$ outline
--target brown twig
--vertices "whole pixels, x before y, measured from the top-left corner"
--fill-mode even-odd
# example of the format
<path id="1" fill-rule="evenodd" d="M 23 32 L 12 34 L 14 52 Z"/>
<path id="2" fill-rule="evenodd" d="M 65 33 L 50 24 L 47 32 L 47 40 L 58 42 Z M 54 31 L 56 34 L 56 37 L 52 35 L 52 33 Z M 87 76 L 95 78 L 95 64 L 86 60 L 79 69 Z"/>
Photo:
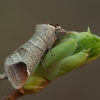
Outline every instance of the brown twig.
<path id="1" fill-rule="evenodd" d="M 2 98 L 0 100 L 14 100 L 24 95 L 23 93 L 22 93 L 18 90 L 14 90 L 16 89 L 13 90 L 5 96 Z"/>

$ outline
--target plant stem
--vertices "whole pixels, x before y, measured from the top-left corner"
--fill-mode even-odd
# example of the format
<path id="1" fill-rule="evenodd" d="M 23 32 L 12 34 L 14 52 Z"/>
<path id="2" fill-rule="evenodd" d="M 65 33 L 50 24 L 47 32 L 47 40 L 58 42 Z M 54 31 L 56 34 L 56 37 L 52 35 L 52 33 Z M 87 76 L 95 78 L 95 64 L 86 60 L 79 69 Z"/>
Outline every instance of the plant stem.
<path id="1" fill-rule="evenodd" d="M 18 90 L 15 89 L 13 90 L 5 96 L 2 98 L 0 100 L 14 100 L 24 95 L 23 93 L 22 93 Z"/>
<path id="2" fill-rule="evenodd" d="M 2 81 L 2 80 L 7 78 L 6 74 L 4 73 L 2 74 L 0 74 L 0 81 Z"/>

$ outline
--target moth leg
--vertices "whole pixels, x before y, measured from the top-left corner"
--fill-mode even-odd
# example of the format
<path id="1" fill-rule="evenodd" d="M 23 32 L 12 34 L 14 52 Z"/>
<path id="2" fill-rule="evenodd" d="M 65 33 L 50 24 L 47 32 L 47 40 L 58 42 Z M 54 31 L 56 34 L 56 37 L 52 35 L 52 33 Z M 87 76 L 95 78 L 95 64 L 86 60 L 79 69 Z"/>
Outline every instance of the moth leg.
<path id="1" fill-rule="evenodd" d="M 44 67 L 46 67 L 43 61 L 43 59 L 46 53 L 49 52 L 50 52 L 51 56 L 53 56 L 52 52 L 51 51 L 51 47 L 49 46 L 47 50 L 46 50 L 44 54 L 41 58 L 41 62 Z"/>
<path id="2" fill-rule="evenodd" d="M 45 67 L 46 67 L 44 64 L 43 60 L 44 54 L 41 58 L 41 62 L 44 68 Z"/>
<path id="3" fill-rule="evenodd" d="M 47 49 L 44 54 L 43 54 L 41 58 L 41 62 L 44 68 L 45 67 L 46 67 L 43 61 L 43 59 L 45 55 L 48 51 L 48 49 Z"/>
<path id="4" fill-rule="evenodd" d="M 51 55 L 52 57 L 53 55 L 51 51 L 51 48 L 48 49 Z"/>

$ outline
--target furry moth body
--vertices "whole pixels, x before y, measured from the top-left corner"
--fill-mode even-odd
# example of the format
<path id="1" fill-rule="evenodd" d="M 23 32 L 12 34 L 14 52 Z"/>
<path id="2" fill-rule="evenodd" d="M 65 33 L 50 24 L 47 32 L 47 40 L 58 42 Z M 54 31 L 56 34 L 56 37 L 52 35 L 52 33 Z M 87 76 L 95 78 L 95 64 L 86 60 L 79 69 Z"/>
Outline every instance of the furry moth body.
<path id="1" fill-rule="evenodd" d="M 27 79 L 31 73 L 31 72 L 35 66 L 41 58 L 47 49 L 51 48 L 52 46 L 58 38 L 56 34 L 55 35 L 56 28 L 54 26 L 47 24 L 40 24 L 36 26 L 36 30 L 35 33 L 31 39 L 30 39 L 23 45 L 12 54 L 7 57 L 4 64 L 5 64 L 5 67 L 4 67 L 6 75 L 7 75 L 8 79 L 14 88 L 17 89 L 21 88 L 25 83 Z"/>

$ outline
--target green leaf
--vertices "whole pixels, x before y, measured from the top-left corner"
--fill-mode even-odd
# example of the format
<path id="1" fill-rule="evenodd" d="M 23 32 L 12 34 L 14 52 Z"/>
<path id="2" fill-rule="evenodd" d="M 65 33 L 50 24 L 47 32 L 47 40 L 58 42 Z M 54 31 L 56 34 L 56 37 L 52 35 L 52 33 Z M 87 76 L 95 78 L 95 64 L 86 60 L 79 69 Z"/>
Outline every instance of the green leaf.
<path id="1" fill-rule="evenodd" d="M 45 66 L 46 67 L 51 66 L 56 62 L 60 61 L 61 59 L 65 57 L 73 54 L 76 49 L 77 45 L 76 40 L 74 39 L 70 39 L 66 41 L 60 44 L 59 44 L 53 48 L 52 47 L 51 51 L 46 54 L 43 60 L 43 62 Z"/>
<path id="2" fill-rule="evenodd" d="M 59 77 L 77 68 L 81 66 L 84 62 L 85 60 L 86 62 L 86 58 L 87 60 L 89 50 L 83 50 L 79 52 L 80 53 L 75 54 L 72 56 L 67 57 L 64 59 L 62 60 L 64 61 L 59 62 L 60 69 L 59 69 L 57 73 L 57 77 Z M 60 65 L 60 63 L 61 63 L 61 64 Z"/>

